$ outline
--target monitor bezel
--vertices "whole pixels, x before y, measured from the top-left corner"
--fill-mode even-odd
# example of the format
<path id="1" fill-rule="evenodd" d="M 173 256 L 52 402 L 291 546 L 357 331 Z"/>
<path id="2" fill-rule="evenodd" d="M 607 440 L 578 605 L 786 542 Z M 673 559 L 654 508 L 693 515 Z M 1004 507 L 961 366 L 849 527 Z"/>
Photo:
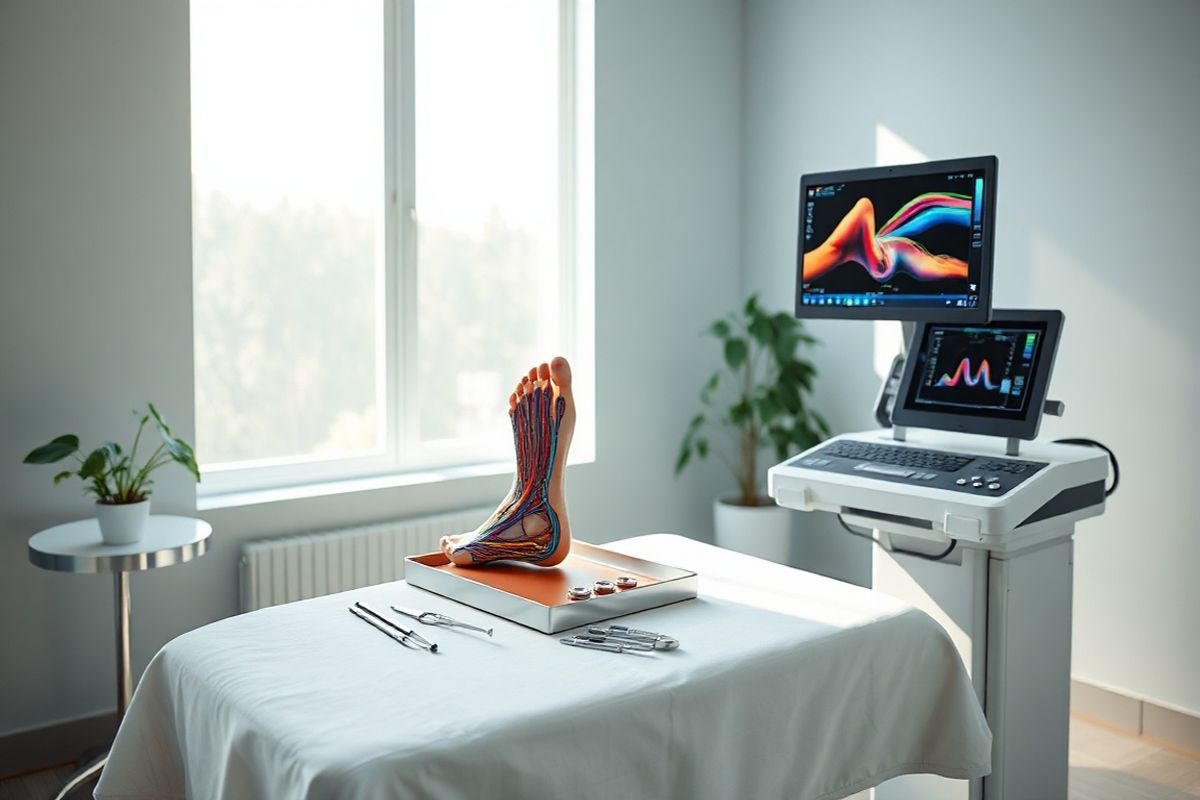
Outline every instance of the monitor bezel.
<path id="1" fill-rule="evenodd" d="M 908 405 L 919 362 L 915 351 L 924 344 L 929 326 L 981 326 L 977 323 L 944 319 L 917 323 L 909 343 L 903 373 L 892 412 L 893 425 L 1032 440 L 1037 437 L 1065 317 L 1061 310 L 1031 309 L 995 309 L 986 327 L 997 327 L 1025 323 L 1044 323 L 1045 339 L 1028 391 L 1028 403 L 1023 417 L 1009 419 L 919 410 Z"/>
<path id="2" fill-rule="evenodd" d="M 795 303 L 795 317 L 803 318 L 922 321 L 936 319 L 940 321 L 980 323 L 987 322 L 991 312 L 995 217 L 998 157 L 986 156 L 926 162 L 912 164 L 803 174 L 801 178 L 797 212 L 797 241 Z M 979 305 L 973 308 L 942 307 L 852 306 L 819 306 L 803 304 L 804 200 L 809 186 L 838 182 L 850 182 L 914 176 L 957 171 L 983 171 L 985 204 L 979 280 Z"/>

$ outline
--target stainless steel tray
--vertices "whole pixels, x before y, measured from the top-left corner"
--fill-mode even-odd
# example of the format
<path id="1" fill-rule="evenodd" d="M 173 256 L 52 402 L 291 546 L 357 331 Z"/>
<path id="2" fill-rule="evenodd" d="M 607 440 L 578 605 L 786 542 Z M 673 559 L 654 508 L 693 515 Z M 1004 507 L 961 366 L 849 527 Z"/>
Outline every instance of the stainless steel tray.
<path id="1" fill-rule="evenodd" d="M 464 568 L 451 565 L 441 552 L 407 557 L 405 561 L 405 577 L 408 583 L 492 614 L 549 634 L 697 597 L 698 577 L 694 572 L 639 559 L 576 540 L 572 542 L 570 555 L 559 566 L 547 568 L 516 562 L 498 562 L 485 566 Z M 600 579 L 612 581 L 623 575 L 638 578 L 638 586 L 606 595 L 594 595 L 587 600 L 573 601 L 567 597 L 568 587 L 591 586 Z"/>

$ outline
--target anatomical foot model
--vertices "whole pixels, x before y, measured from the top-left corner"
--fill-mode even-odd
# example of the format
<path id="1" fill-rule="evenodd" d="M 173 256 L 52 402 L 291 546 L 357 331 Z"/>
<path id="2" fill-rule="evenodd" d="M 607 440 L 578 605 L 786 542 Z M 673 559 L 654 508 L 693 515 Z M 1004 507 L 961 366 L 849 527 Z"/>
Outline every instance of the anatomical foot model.
<path id="1" fill-rule="evenodd" d="M 522 379 L 509 399 L 517 466 L 513 487 L 506 498 L 487 520 L 474 532 L 441 538 L 441 550 L 457 566 L 478 565 L 500 560 L 520 560 L 543 566 L 553 566 L 565 559 L 570 549 L 570 533 L 564 489 L 564 473 L 575 422 L 575 410 L 571 389 L 571 374 L 568 362 L 563 357 L 558 357 L 533 369 Z"/>

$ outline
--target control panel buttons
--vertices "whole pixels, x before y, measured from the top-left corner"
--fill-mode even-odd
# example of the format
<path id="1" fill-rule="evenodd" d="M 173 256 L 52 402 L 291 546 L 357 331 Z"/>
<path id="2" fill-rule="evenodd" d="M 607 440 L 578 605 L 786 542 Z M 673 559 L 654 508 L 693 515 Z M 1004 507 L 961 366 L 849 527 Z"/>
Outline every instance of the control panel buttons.
<path id="1" fill-rule="evenodd" d="M 980 480 L 975 480 L 970 484 L 975 488 L 982 488 L 985 484 Z"/>
<path id="2" fill-rule="evenodd" d="M 968 484 L 968 480 L 965 478 L 959 478 L 954 482 L 960 486 L 964 486 Z"/>
<path id="3" fill-rule="evenodd" d="M 926 473 L 919 477 L 922 480 L 928 481 L 937 478 L 937 473 Z"/>
<path id="4" fill-rule="evenodd" d="M 997 482 L 992 482 L 988 484 L 988 490 L 996 491 L 1001 489 L 1001 484 Z"/>

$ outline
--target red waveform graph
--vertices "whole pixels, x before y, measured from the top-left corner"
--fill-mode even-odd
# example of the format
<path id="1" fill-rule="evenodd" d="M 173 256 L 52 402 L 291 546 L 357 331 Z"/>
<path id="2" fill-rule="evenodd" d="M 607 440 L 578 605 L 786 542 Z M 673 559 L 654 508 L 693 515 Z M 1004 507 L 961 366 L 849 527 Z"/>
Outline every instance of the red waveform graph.
<path id="1" fill-rule="evenodd" d="M 964 382 L 971 387 L 976 387 L 981 383 L 987 390 L 992 391 L 997 389 L 998 385 L 991 383 L 990 366 L 987 360 L 983 359 L 977 371 L 972 375 L 970 358 L 963 358 L 959 363 L 953 375 L 945 374 L 938 380 L 935 386 L 940 387 L 955 387 Z"/>

